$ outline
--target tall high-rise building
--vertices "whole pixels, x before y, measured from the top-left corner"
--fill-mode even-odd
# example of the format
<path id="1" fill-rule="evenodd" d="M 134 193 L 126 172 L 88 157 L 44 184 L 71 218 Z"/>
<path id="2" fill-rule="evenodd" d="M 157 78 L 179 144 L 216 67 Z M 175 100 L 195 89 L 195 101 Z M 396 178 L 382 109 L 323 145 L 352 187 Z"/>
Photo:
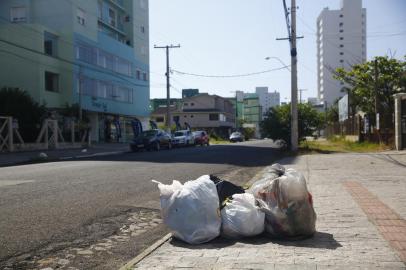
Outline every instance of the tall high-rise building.
<path id="1" fill-rule="evenodd" d="M 268 91 L 268 87 L 256 87 L 256 94 L 258 95 L 260 104 L 262 108 L 262 113 L 264 117 L 271 106 L 272 107 L 279 106 L 280 104 L 280 93 L 275 91 L 269 93 Z"/>
<path id="2" fill-rule="evenodd" d="M 149 117 L 149 25 L 147 0 L 98 0 L 91 1 L 69 0 L 1 0 L 0 5 L 0 86 L 18 87 L 28 92 L 39 104 L 45 104 L 49 109 L 57 111 L 69 104 L 79 104 L 90 123 L 92 141 L 110 141 L 112 130 L 121 129 L 121 139 L 132 138 L 131 124 L 136 117 L 146 128 Z"/>
<path id="3" fill-rule="evenodd" d="M 340 10 L 331 10 L 324 8 L 317 20 L 317 58 L 318 90 L 318 98 L 321 103 L 327 103 L 327 106 L 331 106 L 334 102 L 345 94 L 341 90 L 345 85 L 333 78 L 333 72 L 336 68 L 341 67 L 348 69 L 355 64 L 361 63 L 366 61 L 366 9 L 362 7 L 362 0 L 341 0 L 340 6 Z"/>

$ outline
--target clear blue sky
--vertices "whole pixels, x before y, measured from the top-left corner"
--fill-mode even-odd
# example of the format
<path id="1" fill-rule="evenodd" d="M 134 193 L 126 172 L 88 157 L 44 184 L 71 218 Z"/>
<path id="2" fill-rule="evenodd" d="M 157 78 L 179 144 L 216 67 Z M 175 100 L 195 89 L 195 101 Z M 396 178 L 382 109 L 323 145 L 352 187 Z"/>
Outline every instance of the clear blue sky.
<path id="1" fill-rule="evenodd" d="M 280 67 L 281 63 L 272 59 L 265 61 L 266 56 L 276 56 L 289 65 L 290 61 L 288 41 L 276 41 L 276 37 L 287 37 L 287 31 L 283 11 L 282 0 L 150 0 L 150 57 L 151 79 L 151 98 L 166 97 L 165 61 L 165 50 L 153 48 L 154 44 L 161 46 L 168 44 L 181 45 L 181 49 L 174 49 L 170 51 L 171 69 L 192 73 L 212 75 L 229 75 L 256 72 Z M 406 0 L 363 0 L 363 5 L 367 10 L 367 58 L 371 60 L 374 56 L 395 54 L 396 58 L 402 59 L 406 52 Z M 224 96 L 233 96 L 232 91 L 239 90 L 254 92 L 256 86 L 268 86 L 271 91 L 276 90 L 281 93 L 281 101 L 290 100 L 290 74 L 286 69 L 251 77 L 235 78 L 203 78 L 172 74 L 171 84 L 177 89 L 171 89 L 171 97 L 180 97 L 181 88 L 197 88 L 202 92 Z M 317 96 L 316 51 L 316 40 L 315 35 L 316 19 L 323 8 L 338 9 L 340 0 L 297 0 L 298 10 L 297 28 L 298 34 L 306 37 L 298 42 L 298 88 L 309 89 L 302 94 L 304 98 Z M 287 0 L 289 6 L 291 1 Z"/>

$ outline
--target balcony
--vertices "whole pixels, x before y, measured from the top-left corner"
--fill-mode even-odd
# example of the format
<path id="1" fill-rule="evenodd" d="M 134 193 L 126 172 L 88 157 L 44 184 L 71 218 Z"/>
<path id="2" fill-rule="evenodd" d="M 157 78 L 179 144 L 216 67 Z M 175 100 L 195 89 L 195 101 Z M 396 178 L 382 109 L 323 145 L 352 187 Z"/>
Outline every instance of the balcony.
<path id="1" fill-rule="evenodd" d="M 109 4 L 110 3 L 117 8 L 123 11 L 125 11 L 124 6 L 123 7 L 124 1 L 122 0 L 108 0 Z"/>

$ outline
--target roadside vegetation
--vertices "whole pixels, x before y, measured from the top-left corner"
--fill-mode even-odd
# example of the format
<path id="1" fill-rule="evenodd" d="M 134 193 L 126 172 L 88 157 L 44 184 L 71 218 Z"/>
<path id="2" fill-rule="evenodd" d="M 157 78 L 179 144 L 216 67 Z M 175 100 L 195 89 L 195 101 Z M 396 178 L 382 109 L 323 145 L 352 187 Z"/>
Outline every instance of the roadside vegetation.
<path id="1" fill-rule="evenodd" d="M 288 145 L 290 144 L 291 124 L 291 117 L 290 104 L 285 104 L 280 106 L 270 108 L 267 113 L 265 118 L 260 124 L 262 136 L 275 140 L 283 139 Z M 311 136 L 323 127 L 324 120 L 324 116 L 315 109 L 309 104 L 298 104 L 298 122 L 299 140 L 303 140 L 307 136 Z"/>
<path id="2" fill-rule="evenodd" d="M 364 141 L 365 142 L 354 142 L 348 141 L 343 138 L 339 137 L 333 137 L 335 138 L 330 138 L 326 140 L 321 140 L 309 141 L 305 140 L 300 143 L 299 153 L 303 154 L 322 153 L 332 153 L 361 152 L 374 152 L 381 151 L 390 150 L 390 147 L 386 145 Z"/>

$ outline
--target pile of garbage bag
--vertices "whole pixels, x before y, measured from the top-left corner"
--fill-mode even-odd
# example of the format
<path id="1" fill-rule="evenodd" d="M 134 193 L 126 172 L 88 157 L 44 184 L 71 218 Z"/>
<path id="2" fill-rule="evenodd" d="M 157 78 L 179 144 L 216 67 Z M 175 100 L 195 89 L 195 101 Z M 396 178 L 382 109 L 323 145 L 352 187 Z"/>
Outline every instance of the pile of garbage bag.
<path id="1" fill-rule="evenodd" d="M 191 244 L 199 244 L 207 242 L 219 236 L 230 238 L 251 237 L 265 232 L 272 237 L 289 238 L 311 236 L 315 233 L 316 214 L 313 207 L 312 195 L 308 192 L 305 177 L 299 172 L 293 169 L 287 169 L 279 164 L 274 164 L 265 173 L 262 179 L 253 183 L 249 189 L 245 190 L 241 187 L 212 175 L 204 175 L 195 180 L 187 181 L 184 185 L 175 180 L 169 186 L 153 180 L 157 184 L 160 191 L 161 212 L 164 224 L 171 230 L 173 236 Z"/>

